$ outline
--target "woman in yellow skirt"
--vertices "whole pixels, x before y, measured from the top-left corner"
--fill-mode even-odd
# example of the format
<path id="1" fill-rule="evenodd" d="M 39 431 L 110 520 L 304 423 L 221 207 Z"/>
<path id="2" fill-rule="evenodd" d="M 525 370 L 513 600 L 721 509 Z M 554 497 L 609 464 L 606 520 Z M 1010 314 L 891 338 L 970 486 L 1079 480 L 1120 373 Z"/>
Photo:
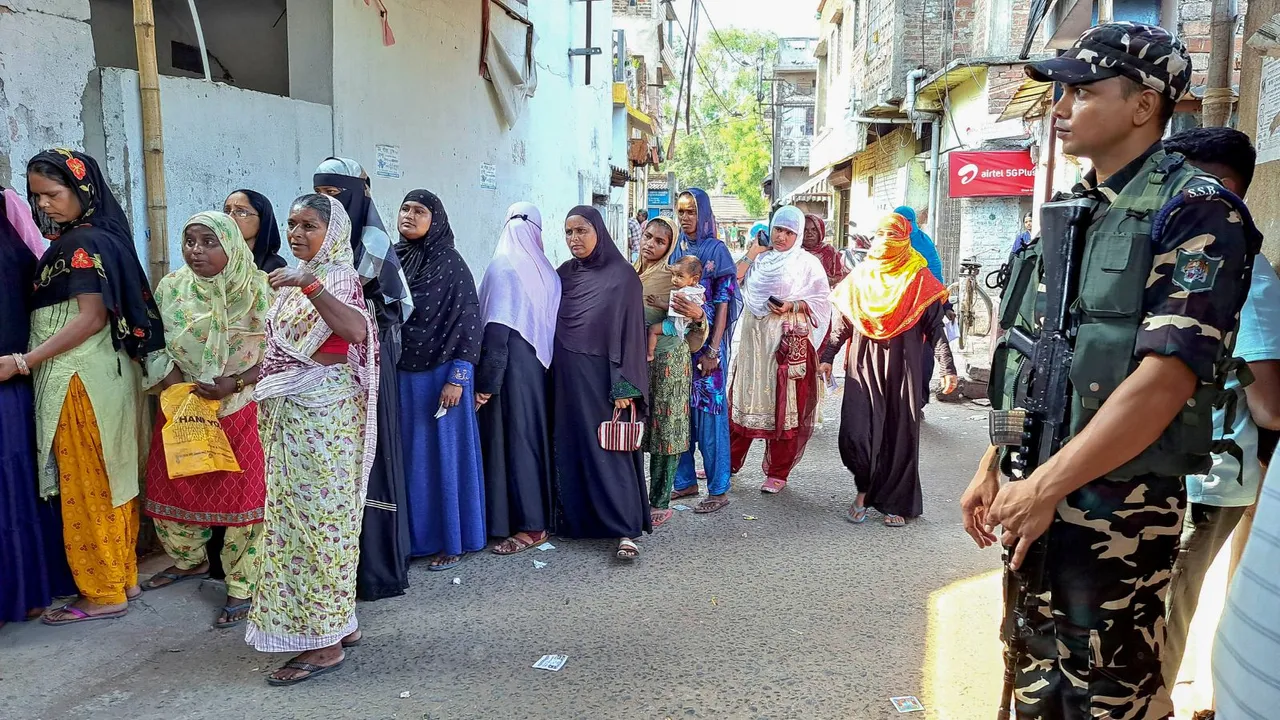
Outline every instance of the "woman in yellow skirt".
<path id="1" fill-rule="evenodd" d="M 61 495 L 65 550 L 81 598 L 45 615 L 45 624 L 60 625 L 124 616 L 128 599 L 138 593 L 136 552 L 141 445 L 143 441 L 139 358 L 163 347 L 162 325 L 133 244 L 127 220 L 93 157 L 62 149 L 39 153 L 28 165 L 29 196 L 36 220 L 53 241 L 38 266 L 32 303 L 30 352 L 0 359 L 0 380 L 16 374 L 32 374 L 35 386 L 38 479 L 41 497 Z"/>

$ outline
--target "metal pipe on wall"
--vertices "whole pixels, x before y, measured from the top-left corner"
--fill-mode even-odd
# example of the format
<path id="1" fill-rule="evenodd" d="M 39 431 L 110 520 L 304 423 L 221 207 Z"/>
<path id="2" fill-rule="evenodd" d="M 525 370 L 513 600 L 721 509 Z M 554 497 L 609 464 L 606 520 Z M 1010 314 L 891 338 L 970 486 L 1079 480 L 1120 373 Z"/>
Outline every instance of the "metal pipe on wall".
<path id="1" fill-rule="evenodd" d="M 209 64 L 209 58 L 202 26 L 196 6 L 195 0 L 188 0 L 188 4 L 199 46 L 205 79 L 207 81 L 211 81 L 211 74 Z"/>
<path id="2" fill-rule="evenodd" d="M 169 271 L 169 258 L 167 236 L 167 204 L 165 188 L 163 135 L 160 102 L 160 93 L 156 55 L 154 10 L 151 0 L 133 0 L 135 38 L 139 71 L 139 86 L 142 115 L 142 128 L 148 226 L 147 238 L 149 275 L 153 289 Z"/>

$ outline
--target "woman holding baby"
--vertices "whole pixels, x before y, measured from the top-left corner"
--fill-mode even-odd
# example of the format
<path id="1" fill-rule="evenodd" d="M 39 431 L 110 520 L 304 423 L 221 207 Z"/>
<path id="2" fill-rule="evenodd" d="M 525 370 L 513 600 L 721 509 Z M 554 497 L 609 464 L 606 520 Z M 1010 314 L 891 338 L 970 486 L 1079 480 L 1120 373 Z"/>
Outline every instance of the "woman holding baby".
<path id="1" fill-rule="evenodd" d="M 642 283 L 645 302 L 645 322 L 649 329 L 649 366 L 650 408 L 643 449 L 649 453 L 649 499 L 652 524 L 655 529 L 671 518 L 670 500 L 680 456 L 689 448 L 690 422 L 689 410 L 692 375 L 691 354 L 705 344 L 708 332 L 706 319 L 711 309 L 689 296 L 696 295 L 705 298 L 700 282 L 702 272 L 701 263 L 694 257 L 687 257 L 673 265 L 668 264 L 678 235 L 673 221 L 663 216 L 647 222 L 642 235 L 641 256 L 635 267 Z"/>

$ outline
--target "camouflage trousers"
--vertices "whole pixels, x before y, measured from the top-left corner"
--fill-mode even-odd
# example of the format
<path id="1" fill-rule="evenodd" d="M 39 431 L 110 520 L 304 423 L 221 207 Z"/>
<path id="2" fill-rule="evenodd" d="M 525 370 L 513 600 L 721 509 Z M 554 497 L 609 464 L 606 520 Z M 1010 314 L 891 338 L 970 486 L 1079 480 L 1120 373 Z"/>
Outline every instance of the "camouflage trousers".
<path id="1" fill-rule="evenodd" d="M 1071 720 L 1078 718 L 1109 718 L 1117 720 L 1154 720 L 1172 717 L 1174 707 L 1162 679 L 1160 657 L 1165 635 L 1165 599 L 1178 546 L 1186 500 L 1182 480 L 1148 475 L 1121 481 L 1101 479 L 1082 487 L 1060 503 L 1048 534 L 1041 591 L 1032 602 L 1031 625 L 1036 629 L 1018 666 L 1014 696 L 1018 719 Z"/>

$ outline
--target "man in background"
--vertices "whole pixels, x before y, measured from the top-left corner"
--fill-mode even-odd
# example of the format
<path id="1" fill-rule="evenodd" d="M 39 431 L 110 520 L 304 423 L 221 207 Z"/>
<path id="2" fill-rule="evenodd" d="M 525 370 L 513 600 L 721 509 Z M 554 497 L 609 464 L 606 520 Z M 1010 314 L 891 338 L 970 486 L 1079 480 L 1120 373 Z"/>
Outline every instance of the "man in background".
<path id="1" fill-rule="evenodd" d="M 628 219 L 628 247 L 630 262 L 638 262 L 643 225 L 648 218 L 648 212 L 644 209 L 638 209 L 634 217 Z"/>
<path id="2" fill-rule="evenodd" d="M 1213 454 L 1213 467 L 1208 474 L 1186 476 L 1188 505 L 1167 600 L 1167 635 L 1162 657 L 1162 670 L 1166 686 L 1172 688 L 1176 681 L 1205 575 L 1247 509 L 1256 502 L 1263 473 L 1258 454 L 1258 427 L 1280 429 L 1280 279 L 1264 257 L 1254 261 L 1249 295 L 1241 311 L 1234 355 L 1247 363 L 1255 381 L 1243 389 L 1234 371 L 1225 384 L 1235 395 L 1234 411 L 1228 419 L 1226 409 L 1214 409 L 1214 439 L 1232 441 L 1241 450 L 1238 458 L 1227 452 Z M 1216 175 L 1229 190 L 1243 198 L 1253 177 L 1256 154 L 1247 136 L 1231 128 L 1215 127 L 1185 131 L 1165 141 L 1165 151 L 1180 153 L 1201 170 Z"/>

